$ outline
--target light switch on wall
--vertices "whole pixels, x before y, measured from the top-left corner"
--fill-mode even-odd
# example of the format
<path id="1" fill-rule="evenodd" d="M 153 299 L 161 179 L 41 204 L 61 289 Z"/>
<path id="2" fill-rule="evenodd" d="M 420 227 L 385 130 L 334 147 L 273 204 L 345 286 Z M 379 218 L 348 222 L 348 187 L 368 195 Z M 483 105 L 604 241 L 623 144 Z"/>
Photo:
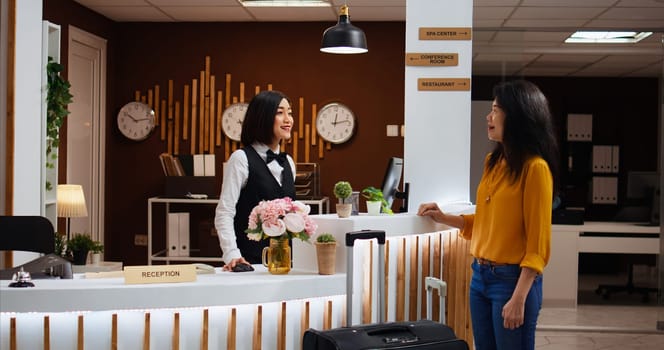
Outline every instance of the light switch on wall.
<path id="1" fill-rule="evenodd" d="M 395 137 L 399 136 L 399 129 L 398 125 L 387 125 L 386 130 L 387 128 L 387 136 L 390 137 Z"/>

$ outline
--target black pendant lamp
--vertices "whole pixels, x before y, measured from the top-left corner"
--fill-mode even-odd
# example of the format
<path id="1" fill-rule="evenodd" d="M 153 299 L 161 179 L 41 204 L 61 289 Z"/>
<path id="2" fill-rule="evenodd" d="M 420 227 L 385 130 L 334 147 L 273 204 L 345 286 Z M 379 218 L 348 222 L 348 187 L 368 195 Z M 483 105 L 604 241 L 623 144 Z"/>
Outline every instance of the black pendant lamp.
<path id="1" fill-rule="evenodd" d="M 363 31 L 357 27 L 353 26 L 350 22 L 348 11 L 348 6 L 342 5 L 340 10 L 338 23 L 334 26 L 329 28 L 324 31 L 320 52 L 339 54 L 356 54 L 365 53 L 368 51 L 366 41 L 366 37 Z"/>

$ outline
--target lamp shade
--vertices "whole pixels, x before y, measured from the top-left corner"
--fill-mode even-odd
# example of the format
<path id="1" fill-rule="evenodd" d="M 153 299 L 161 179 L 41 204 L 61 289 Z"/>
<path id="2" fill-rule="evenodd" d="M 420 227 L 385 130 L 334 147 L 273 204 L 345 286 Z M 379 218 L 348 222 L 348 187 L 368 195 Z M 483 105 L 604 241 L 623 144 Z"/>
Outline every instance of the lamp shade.
<path id="1" fill-rule="evenodd" d="M 360 29 L 352 25 L 348 14 L 348 7 L 342 4 L 338 22 L 335 26 L 329 28 L 324 31 L 320 51 L 327 53 L 344 54 L 355 54 L 364 53 L 368 52 L 365 33 Z"/>
<path id="2" fill-rule="evenodd" d="M 57 216 L 69 218 L 74 217 L 85 217 L 88 215 L 85 201 L 84 193 L 81 185 L 69 184 L 61 184 L 57 186 Z"/>

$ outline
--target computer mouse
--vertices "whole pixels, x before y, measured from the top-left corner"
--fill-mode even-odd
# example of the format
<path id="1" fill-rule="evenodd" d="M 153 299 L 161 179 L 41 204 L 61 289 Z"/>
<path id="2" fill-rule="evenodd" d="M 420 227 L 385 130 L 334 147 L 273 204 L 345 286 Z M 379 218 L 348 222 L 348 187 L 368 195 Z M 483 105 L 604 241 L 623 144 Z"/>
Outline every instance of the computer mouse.
<path id="1" fill-rule="evenodd" d="M 233 272 L 243 272 L 254 271 L 254 269 L 252 265 L 241 263 L 237 263 L 232 269 Z"/>

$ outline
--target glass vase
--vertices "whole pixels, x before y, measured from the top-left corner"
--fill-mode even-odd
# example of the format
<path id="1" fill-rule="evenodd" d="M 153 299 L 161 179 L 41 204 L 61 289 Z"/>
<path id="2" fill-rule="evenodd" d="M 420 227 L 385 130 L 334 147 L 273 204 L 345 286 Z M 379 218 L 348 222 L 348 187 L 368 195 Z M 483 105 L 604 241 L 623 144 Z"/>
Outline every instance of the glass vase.
<path id="1" fill-rule="evenodd" d="M 291 248 L 289 244 L 289 240 L 286 238 L 270 238 L 269 247 L 263 248 L 262 255 L 262 264 L 267 267 L 268 271 L 272 274 L 287 274 L 291 269 Z"/>

